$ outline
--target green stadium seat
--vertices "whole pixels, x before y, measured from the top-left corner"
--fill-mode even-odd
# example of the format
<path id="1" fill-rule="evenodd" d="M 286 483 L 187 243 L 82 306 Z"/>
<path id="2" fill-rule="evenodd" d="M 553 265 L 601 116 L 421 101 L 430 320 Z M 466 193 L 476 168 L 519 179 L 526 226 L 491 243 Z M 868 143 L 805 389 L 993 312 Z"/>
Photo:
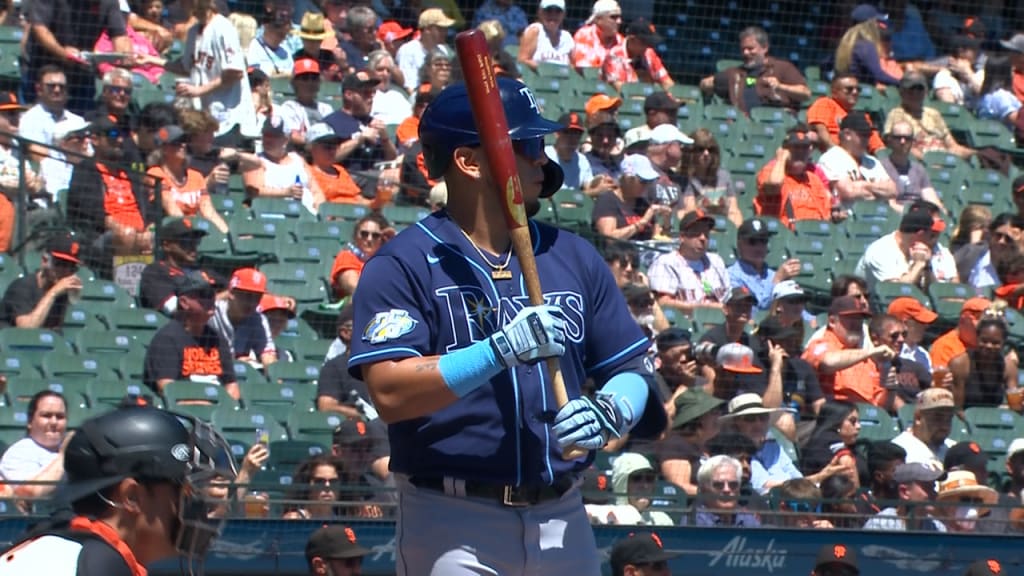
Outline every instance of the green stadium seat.
<path id="1" fill-rule="evenodd" d="M 866 440 L 879 441 L 890 440 L 899 434 L 900 430 L 897 421 L 892 418 L 887 412 L 873 405 L 864 403 L 858 403 L 857 405 L 861 426 L 860 432 L 857 438 Z"/>
<path id="2" fill-rule="evenodd" d="M 934 282 L 929 285 L 928 292 L 932 302 L 933 308 L 940 317 L 948 321 L 955 321 L 959 317 L 963 302 L 974 296 L 975 292 L 971 285 L 960 283 L 946 283 Z"/>
<path id="3" fill-rule="evenodd" d="M 288 439 L 287 430 L 268 414 L 249 408 L 242 410 L 237 410 L 231 407 L 220 407 L 213 412 L 211 423 L 230 441 L 237 441 L 244 444 L 248 447 L 258 442 L 260 433 L 266 434 L 268 443 Z"/>
<path id="4" fill-rule="evenodd" d="M 274 294 L 289 297 L 294 299 L 300 308 L 314 305 L 318 305 L 329 301 L 327 289 L 321 280 L 311 281 L 304 284 L 300 283 L 272 281 L 268 282 L 268 291 Z"/>
<path id="5" fill-rule="evenodd" d="M 868 200 L 860 200 L 853 203 L 851 207 L 852 218 L 857 221 L 868 221 L 879 222 L 885 225 L 893 216 L 894 212 L 887 202 Z"/>
<path id="6" fill-rule="evenodd" d="M 778 107 L 759 107 L 752 108 L 749 112 L 751 121 L 756 124 L 767 124 L 776 125 L 784 129 L 796 124 L 796 118 L 786 110 Z"/>
<path id="7" fill-rule="evenodd" d="M 295 243 L 283 244 L 280 248 L 278 254 L 278 262 L 285 264 L 316 264 L 325 269 L 343 247 L 337 239 L 304 239 Z"/>
<path id="8" fill-rule="evenodd" d="M 651 84 L 635 82 L 637 83 L 624 83 L 621 88 L 621 95 L 623 99 L 644 99 L 648 96 L 657 92 L 663 92 L 663 89 L 659 86 Z"/>
<path id="9" fill-rule="evenodd" d="M 887 309 L 889 303 L 896 298 L 901 297 L 911 297 L 917 300 L 927 307 L 930 306 L 930 301 L 924 293 L 916 286 L 908 283 L 892 282 L 879 282 L 875 284 L 872 292 L 872 296 L 878 303 L 881 309 Z"/>
<path id="10" fill-rule="evenodd" d="M 773 426 L 769 428 L 769 436 L 777 442 L 782 450 L 794 463 L 799 462 L 799 453 L 795 444 L 790 440 L 780 431 Z"/>
<path id="11" fill-rule="evenodd" d="M 285 338 L 287 339 L 275 339 L 275 343 L 279 346 L 283 344 L 289 345 L 288 349 L 292 351 L 297 361 L 311 362 L 319 364 L 323 363 L 325 357 L 327 352 L 333 343 L 331 339 L 318 339 L 314 340 Z"/>
<path id="12" fill-rule="evenodd" d="M 125 354 L 136 353 L 134 354 L 144 353 L 144 349 L 140 343 L 133 338 L 118 331 L 95 331 L 90 329 L 81 331 L 76 338 L 76 346 L 81 354 L 97 357 L 104 357 L 113 362 L 120 362 L 120 357 Z"/>
<path id="13" fill-rule="evenodd" d="M 272 441 L 269 446 L 269 455 L 266 469 L 290 473 L 302 463 L 312 457 L 327 453 L 330 445 L 326 447 L 320 443 L 301 440 L 283 440 L 279 441 Z"/>
<path id="14" fill-rule="evenodd" d="M 74 378 L 78 377 L 94 379 L 114 379 L 118 377 L 115 371 L 116 362 L 100 355 L 86 354 L 78 355 L 54 352 L 46 355 L 43 360 L 42 365 L 43 374 L 47 378 Z"/>
<path id="15" fill-rule="evenodd" d="M 249 364 L 240 360 L 236 360 L 234 364 L 234 371 L 236 376 L 236 380 L 240 383 L 245 382 L 249 382 L 264 383 L 268 381 L 262 371 L 253 367 Z"/>
<path id="16" fill-rule="evenodd" d="M 140 308 L 114 309 L 107 316 L 106 320 L 111 329 L 120 334 L 131 337 L 137 340 L 141 337 L 147 341 L 168 322 L 167 317 L 153 310 Z"/>
<path id="17" fill-rule="evenodd" d="M 703 111 L 704 117 L 707 120 L 730 122 L 735 122 L 744 115 L 736 108 L 727 104 L 712 104 L 704 107 Z"/>
<path id="18" fill-rule="evenodd" d="M 293 440 L 304 440 L 318 443 L 324 446 L 330 446 L 333 441 L 333 432 L 346 418 L 338 413 L 322 412 L 312 412 L 293 410 L 288 418 L 288 428 Z"/>
<path id="19" fill-rule="evenodd" d="M 403 206 L 387 205 L 382 210 L 382 214 L 392 225 L 404 227 L 418 222 L 429 215 L 430 211 L 428 208 L 415 206 Z"/>
<path id="20" fill-rule="evenodd" d="M 1014 150 L 1016 147 L 1012 133 L 999 121 L 987 119 L 974 119 L 967 127 L 968 137 L 970 146 L 974 148 L 982 148 L 991 147 L 1006 150 Z"/>
<path id="21" fill-rule="evenodd" d="M 48 329 L 12 328 L 0 329 L 0 348 L 10 357 L 13 352 L 20 356 L 22 362 L 31 365 L 41 367 L 43 357 L 51 353 L 73 353 L 71 347 L 62 336 Z"/>
<path id="22" fill-rule="evenodd" d="M 153 398 L 155 405 L 162 405 L 155 393 L 148 387 L 137 382 L 141 380 L 128 381 L 120 380 L 96 380 L 88 383 L 87 392 L 91 407 L 117 407 L 126 396 L 149 396 Z"/>
<path id="23" fill-rule="evenodd" d="M 320 206 L 318 213 L 320 221 L 348 221 L 354 223 L 372 213 L 372 210 L 368 206 L 351 204 L 327 202 Z"/>
<path id="24" fill-rule="evenodd" d="M 63 327 L 63 335 L 70 341 L 75 341 L 78 334 L 83 331 L 87 330 L 92 331 L 105 331 L 107 327 L 94 313 L 94 312 L 86 307 L 80 306 L 74 306 L 66 311 Z"/>
<path id="25" fill-rule="evenodd" d="M 243 403 L 246 409 L 254 409 L 269 415 L 282 424 L 287 422 L 291 411 L 311 411 L 315 409 L 316 386 L 309 384 L 292 385 L 250 380 L 239 382 Z"/>
<path id="26" fill-rule="evenodd" d="M 213 384 L 181 380 L 177 380 L 164 387 L 163 393 L 167 409 L 186 412 L 208 421 L 211 419 L 213 411 L 223 406 L 236 407 L 235 400 L 228 395 L 220 384 Z"/>
<path id="27" fill-rule="evenodd" d="M 254 218 L 260 220 L 277 220 L 284 219 L 302 221 L 310 221 L 315 220 L 316 216 L 309 212 L 301 202 L 295 199 L 287 198 L 256 197 L 252 199 L 250 208 Z"/>
<path id="28" fill-rule="evenodd" d="M 793 223 L 793 232 L 798 237 L 838 238 L 840 233 L 838 227 L 827 221 L 813 220 L 800 220 Z"/>
<path id="29" fill-rule="evenodd" d="M 278 240 L 291 241 L 291 231 L 297 228 L 291 221 L 281 220 L 246 220 L 241 219 L 230 222 L 232 243 L 236 252 L 246 252 L 247 243 L 258 240 L 267 240 L 274 241 Z"/>
<path id="30" fill-rule="evenodd" d="M 964 411 L 965 419 L 970 426 L 972 434 L 977 433 L 981 430 L 1008 430 L 1012 432 L 1022 428 L 1024 421 L 1021 416 L 1007 409 L 992 407 L 971 407 Z"/>
<path id="31" fill-rule="evenodd" d="M 320 222 L 305 222 L 294 231 L 298 243 L 314 241 L 331 241 L 338 244 L 338 248 L 335 253 L 339 250 L 343 244 L 352 238 L 355 226 L 355 222 L 342 220 L 332 220 Z M 321 206 L 321 212 L 325 209 Z"/>
<path id="32" fill-rule="evenodd" d="M 856 241 L 864 247 L 871 242 L 880 238 L 889 232 L 889 230 L 885 222 L 872 220 L 848 220 L 842 225 L 848 238 Z M 850 248 L 850 243 L 846 243 L 843 247 Z"/>
<path id="33" fill-rule="evenodd" d="M 131 295 L 116 283 L 102 280 L 94 280 L 90 282 L 83 283 L 79 306 L 87 308 L 100 304 L 122 308 L 129 308 L 134 306 L 134 300 Z"/>
<path id="34" fill-rule="evenodd" d="M 680 101 L 691 103 L 703 103 L 703 93 L 701 92 L 700 87 L 696 85 L 676 84 L 671 87 L 669 92 Z"/>
<path id="35" fill-rule="evenodd" d="M 217 212 L 225 216 L 241 213 L 248 215 L 248 208 L 244 205 L 245 197 L 244 193 L 238 192 L 233 192 L 228 194 L 214 194 L 210 195 L 211 200 Z M 241 191 L 242 187 L 240 179 L 237 185 L 237 189 Z M 231 188 L 236 188 L 232 185 Z"/>
<path id="36" fill-rule="evenodd" d="M 0 410 L 0 441 L 8 446 L 27 436 L 26 428 L 28 423 L 27 412 L 27 403 L 19 403 Z"/>
<path id="37" fill-rule="evenodd" d="M 34 394 L 47 389 L 63 395 L 70 409 L 74 407 L 88 406 L 88 382 L 73 379 L 66 382 L 59 378 L 37 378 L 22 377 L 8 380 L 6 387 L 7 406 L 23 403 L 28 403 Z"/>
<path id="38" fill-rule="evenodd" d="M 143 378 L 145 359 L 145 352 L 133 351 L 121 356 L 118 361 L 118 372 L 122 379 L 126 379 L 129 381 L 141 382 Z"/>
<path id="39" fill-rule="evenodd" d="M 268 378 L 272 383 L 283 384 L 289 384 L 294 386 L 303 385 L 315 385 L 319 377 L 321 362 L 314 362 L 296 361 L 294 362 L 276 362 L 267 367 Z"/>
<path id="40" fill-rule="evenodd" d="M 266 276 L 268 281 L 278 285 L 285 284 L 304 285 L 322 283 L 322 276 L 328 269 L 324 262 L 316 264 L 306 263 L 273 263 L 262 266 L 260 270 Z"/>
<path id="41" fill-rule="evenodd" d="M 724 323 L 725 317 L 721 309 L 703 308 L 699 307 L 694 309 L 693 314 L 693 324 L 696 331 L 695 337 L 697 338 L 714 325 L 720 324 Z"/>

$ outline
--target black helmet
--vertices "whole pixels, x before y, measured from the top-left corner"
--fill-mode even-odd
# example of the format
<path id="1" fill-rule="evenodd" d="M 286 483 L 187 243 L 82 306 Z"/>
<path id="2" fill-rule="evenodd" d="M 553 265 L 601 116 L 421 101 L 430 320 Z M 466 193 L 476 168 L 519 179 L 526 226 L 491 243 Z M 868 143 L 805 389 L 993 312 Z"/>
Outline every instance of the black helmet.
<path id="1" fill-rule="evenodd" d="M 209 518 L 207 503 L 202 500 L 202 488 L 209 480 L 218 477 L 234 480 L 237 473 L 228 443 L 209 425 L 194 418 L 146 406 L 131 406 L 109 412 L 83 422 L 66 447 L 64 461 L 67 484 L 57 496 L 63 502 L 71 504 L 116 484 L 126 478 L 167 481 L 182 486 L 179 508 L 179 525 L 174 538 L 178 552 L 193 558 L 201 558 L 222 528 L 222 520 Z"/>

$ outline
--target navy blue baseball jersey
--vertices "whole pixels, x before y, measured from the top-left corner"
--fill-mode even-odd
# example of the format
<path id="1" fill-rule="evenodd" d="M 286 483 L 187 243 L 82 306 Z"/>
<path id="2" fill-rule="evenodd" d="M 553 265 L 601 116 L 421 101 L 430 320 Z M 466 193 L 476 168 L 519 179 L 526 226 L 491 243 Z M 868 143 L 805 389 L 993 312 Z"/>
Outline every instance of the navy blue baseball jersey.
<path id="1" fill-rule="evenodd" d="M 403 231 L 365 265 L 354 299 L 354 333 L 349 369 L 358 378 L 364 365 L 417 356 L 443 355 L 486 338 L 505 325 L 530 302 L 516 258 L 511 259 L 511 280 L 492 280 L 490 270 L 458 227 L 442 209 Z M 587 467 L 594 456 L 572 462 L 564 462 L 549 423 L 557 408 L 550 386 L 545 362 L 532 366 L 520 366 L 503 372 L 453 404 L 428 416 L 390 425 L 391 469 L 412 476 L 445 476 L 506 484 L 550 484 L 556 476 Z M 641 364 L 650 345 L 631 315 L 605 263 L 591 244 L 573 234 L 530 220 L 535 257 L 546 302 L 558 307 L 565 322 L 567 350 L 560 362 L 569 398 L 580 397 L 582 384 L 589 376 L 600 386 L 625 366 Z M 655 391 L 650 390 L 648 408 L 661 403 Z"/>

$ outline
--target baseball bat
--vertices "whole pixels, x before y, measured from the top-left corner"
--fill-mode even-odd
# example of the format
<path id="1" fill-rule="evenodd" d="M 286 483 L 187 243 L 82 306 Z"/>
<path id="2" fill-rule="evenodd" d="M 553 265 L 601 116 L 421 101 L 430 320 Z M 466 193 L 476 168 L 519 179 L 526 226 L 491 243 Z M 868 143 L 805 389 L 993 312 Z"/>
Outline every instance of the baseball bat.
<path id="1" fill-rule="evenodd" d="M 544 301 L 523 201 L 521 185 L 512 144 L 490 53 L 483 32 L 475 29 L 459 33 L 456 38 L 456 47 L 473 116 L 488 163 L 493 181 L 497 184 L 497 189 L 514 251 L 522 272 L 531 305 L 543 305 Z M 552 392 L 559 410 L 569 401 L 558 359 L 549 357 L 547 365 Z M 587 451 L 577 447 L 572 447 L 563 452 L 563 458 L 569 460 L 584 456 Z"/>

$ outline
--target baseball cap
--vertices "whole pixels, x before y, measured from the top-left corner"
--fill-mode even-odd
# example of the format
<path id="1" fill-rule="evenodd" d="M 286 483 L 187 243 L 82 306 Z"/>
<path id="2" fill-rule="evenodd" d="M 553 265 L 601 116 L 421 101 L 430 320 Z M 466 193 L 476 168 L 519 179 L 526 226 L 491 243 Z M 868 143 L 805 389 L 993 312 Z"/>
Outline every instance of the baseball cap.
<path id="1" fill-rule="evenodd" d="M 265 275 L 257 269 L 253 268 L 240 268 L 233 273 L 229 283 L 229 289 L 253 292 L 262 294 L 266 292 L 267 279 Z"/>
<path id="2" fill-rule="evenodd" d="M 661 35 L 656 32 L 656 28 L 648 19 L 640 17 L 633 20 L 626 28 L 626 34 L 634 36 L 644 42 L 647 46 L 652 47 L 656 46 L 662 43 L 664 39 Z"/>
<path id="3" fill-rule="evenodd" d="M 929 88 L 927 82 L 922 75 L 908 72 L 901 79 L 899 83 L 899 89 L 907 89 L 916 87 L 920 87 L 925 89 Z"/>
<path id="4" fill-rule="evenodd" d="M 1006 573 L 1000 562 L 995 559 L 981 559 L 970 564 L 962 576 L 1002 576 Z"/>
<path id="5" fill-rule="evenodd" d="M 377 39 L 382 42 L 392 42 L 412 35 L 414 31 L 412 28 L 405 28 L 395 21 L 387 21 L 382 23 L 376 34 Z"/>
<path id="6" fill-rule="evenodd" d="M 282 310 L 287 312 L 290 318 L 295 318 L 295 313 L 293 305 L 293 301 L 285 297 L 267 293 L 261 297 L 258 307 L 258 311 L 262 313 L 274 310 Z"/>
<path id="7" fill-rule="evenodd" d="M 871 317 L 871 314 L 866 304 L 860 299 L 850 296 L 844 296 L 834 299 L 829 309 L 829 315 Z"/>
<path id="8" fill-rule="evenodd" d="M 1024 173 L 1013 180 L 1011 186 L 1012 194 L 1016 195 L 1024 193 Z"/>
<path id="9" fill-rule="evenodd" d="M 285 135 L 283 120 L 280 116 L 274 115 L 267 117 L 262 125 L 261 132 L 264 135 L 272 135 L 270 134 L 281 136 Z"/>
<path id="10" fill-rule="evenodd" d="M 1008 40 L 1001 40 L 1000 45 L 1007 50 L 1018 53 L 1024 53 L 1024 34 L 1015 34 Z"/>
<path id="11" fill-rule="evenodd" d="M 319 76 L 321 72 L 319 64 L 317 61 L 311 58 L 300 58 L 294 62 L 293 73 L 293 77 L 297 77 L 301 75 L 314 75 Z"/>
<path id="12" fill-rule="evenodd" d="M 599 111 L 613 111 L 618 109 L 623 102 L 621 98 L 608 96 L 602 93 L 598 93 L 590 97 L 584 105 L 584 111 L 589 117 Z"/>
<path id="13" fill-rule="evenodd" d="M 76 264 L 81 264 L 79 257 L 81 245 L 68 234 L 57 234 L 50 237 L 46 243 L 46 251 L 54 258 L 69 262 Z"/>
<path id="14" fill-rule="evenodd" d="M 886 21 L 888 20 L 888 16 L 880 11 L 879 11 L 877 7 L 871 4 L 859 4 L 851 11 L 851 19 L 856 23 L 864 22 L 868 20 L 875 19 Z"/>
<path id="15" fill-rule="evenodd" d="M 697 224 L 707 224 L 713 227 L 715 224 L 714 218 L 708 216 L 701 210 L 695 210 L 685 214 L 681 220 L 679 226 L 680 231 L 684 230 Z"/>
<path id="16" fill-rule="evenodd" d="M 642 125 L 631 128 L 626 133 L 624 137 L 624 146 L 627 150 L 631 147 L 638 144 L 650 142 L 651 130 L 646 124 L 642 124 Z"/>
<path id="17" fill-rule="evenodd" d="M 868 134 L 872 132 L 874 128 L 864 112 L 854 111 L 847 114 L 840 123 L 840 129 L 845 130 L 850 130 L 860 134 Z"/>
<path id="18" fill-rule="evenodd" d="M 345 76 L 342 81 L 342 91 L 351 90 L 360 90 L 360 89 L 372 86 L 376 86 L 380 83 L 378 79 L 370 76 L 366 71 L 359 71 Z M 433 11 L 438 9 L 429 9 Z"/>
<path id="19" fill-rule="evenodd" d="M 659 179 L 660 175 L 655 169 L 648 158 L 641 154 L 631 154 L 624 157 L 620 165 L 622 176 L 634 176 L 644 181 L 653 181 Z"/>
<path id="20" fill-rule="evenodd" d="M 796 327 L 783 325 L 777 318 L 773 316 L 766 319 L 760 323 L 757 332 L 758 335 L 764 338 L 774 340 L 782 340 L 796 336 L 802 333 Z"/>
<path id="21" fill-rule="evenodd" d="M 686 145 L 694 144 L 693 139 L 681 131 L 673 124 L 661 124 L 652 129 L 650 133 L 650 140 L 651 144 L 666 144 L 676 142 Z"/>
<path id="22" fill-rule="evenodd" d="M 987 464 L 988 458 L 977 443 L 972 441 L 962 441 L 949 448 L 946 453 L 943 463 L 944 467 L 947 471 L 956 468 L 964 468 L 969 470 L 973 470 L 979 468 L 984 468 Z"/>
<path id="23" fill-rule="evenodd" d="M 307 144 L 324 141 L 334 141 L 339 142 L 343 140 L 330 126 L 323 122 L 319 122 L 309 127 L 306 136 Z"/>
<path id="24" fill-rule="evenodd" d="M 936 466 L 932 466 L 919 462 L 913 462 L 911 463 L 902 463 L 897 465 L 893 473 L 893 480 L 898 483 L 902 484 L 914 482 L 933 482 L 941 478 L 945 473 Z"/>
<path id="25" fill-rule="evenodd" d="M 92 120 L 90 126 L 89 126 L 91 133 L 101 135 L 113 130 L 120 130 L 120 125 L 116 117 L 106 115 L 101 115 Z"/>
<path id="26" fill-rule="evenodd" d="M 648 564 L 665 561 L 680 556 L 680 553 L 665 551 L 660 538 L 654 533 L 639 534 L 631 533 L 624 539 L 619 541 L 613 546 L 610 556 L 610 562 L 613 573 L 622 573 L 626 565 Z"/>
<path id="27" fill-rule="evenodd" d="M 439 8 L 429 8 L 420 13 L 418 20 L 418 28 L 423 29 L 430 26 L 451 27 L 457 22 L 454 19 L 450 18 Z"/>
<path id="28" fill-rule="evenodd" d="M 56 123 L 54 127 L 52 144 L 56 144 L 71 136 L 85 135 L 89 133 L 90 127 L 88 123 L 82 118 L 78 116 L 70 116 Z"/>
<path id="29" fill-rule="evenodd" d="M 305 553 L 308 562 L 317 557 L 324 559 L 342 559 L 362 557 L 370 553 L 369 549 L 364 548 L 358 544 L 354 530 L 348 526 L 336 525 L 324 525 L 312 534 L 306 544 Z"/>
<path id="30" fill-rule="evenodd" d="M 786 147 L 803 146 L 809 147 L 813 145 L 810 130 L 804 125 L 799 125 L 788 130 L 782 145 Z"/>
<path id="31" fill-rule="evenodd" d="M 786 299 L 807 301 L 807 297 L 801 286 L 795 280 L 786 280 L 778 283 L 773 287 L 771 297 L 773 301 Z"/>
<path id="32" fill-rule="evenodd" d="M 745 301 L 749 301 L 756 303 L 757 299 L 746 286 L 739 286 L 731 289 L 726 295 L 722 304 L 729 304 Z"/>
<path id="33" fill-rule="evenodd" d="M 542 10 L 549 8 L 557 8 L 565 11 L 566 8 L 564 0 L 541 0 L 538 7 Z"/>
<path id="34" fill-rule="evenodd" d="M 916 409 L 922 411 L 933 410 L 947 408 L 955 408 L 954 398 L 952 392 L 946 389 L 933 387 L 920 392 L 917 396 L 916 401 Z"/>
<path id="35" fill-rule="evenodd" d="M 664 351 L 676 346 L 687 344 L 691 344 L 692 340 L 692 335 L 690 331 L 685 329 L 672 327 L 660 332 L 655 339 L 655 345 L 659 351 Z"/>
<path id="36" fill-rule="evenodd" d="M 612 482 L 608 474 L 592 467 L 582 471 L 583 481 L 580 491 L 586 504 L 608 504 L 613 500 L 612 487 Z"/>
<path id="37" fill-rule="evenodd" d="M 759 374 L 764 371 L 753 364 L 754 353 L 750 348 L 742 344 L 736 343 L 730 343 L 721 346 L 716 356 L 716 364 L 722 369 L 731 372 L 747 374 Z"/>
<path id="38" fill-rule="evenodd" d="M 334 444 L 346 446 L 367 442 L 371 443 L 384 440 L 385 442 L 387 437 L 386 426 L 381 420 L 377 419 L 366 422 L 359 419 L 348 418 L 342 421 L 333 431 L 332 440 Z"/>
<path id="39" fill-rule="evenodd" d="M 23 111 L 27 108 L 19 102 L 16 94 L 12 92 L 4 92 L 0 94 L 0 111 Z"/>
<path id="40" fill-rule="evenodd" d="M 751 218 L 743 221 L 737 232 L 737 237 L 741 239 L 748 238 L 760 238 L 767 239 L 776 234 L 768 228 L 763 220 L 756 218 Z"/>
<path id="41" fill-rule="evenodd" d="M 669 111 L 676 110 L 681 107 L 683 103 L 674 99 L 667 92 L 655 92 L 645 97 L 643 108 L 645 112 L 651 110 L 665 110 Z"/>
<path id="42" fill-rule="evenodd" d="M 851 568 L 859 574 L 859 569 L 857 555 L 854 549 L 842 544 L 826 544 L 820 548 L 816 558 L 815 569 L 834 564 L 840 564 Z"/>
<path id="43" fill-rule="evenodd" d="M 591 15 L 587 21 L 588 24 L 592 22 L 596 17 L 604 14 L 621 13 L 621 9 L 619 3 L 615 0 L 598 0 L 593 4 Z"/>
<path id="44" fill-rule="evenodd" d="M 968 313 L 982 313 L 989 309 L 992 305 L 992 303 L 989 299 L 981 297 L 974 297 L 965 301 L 961 310 L 961 315 Z"/>
<path id="45" fill-rule="evenodd" d="M 1017 438 L 1012 441 L 1007 449 L 1007 452 L 1006 456 L 1008 460 L 1018 453 L 1024 451 L 1024 438 Z"/>
<path id="46" fill-rule="evenodd" d="M 177 241 L 188 238 L 200 238 L 208 234 L 206 231 L 194 227 L 192 221 L 187 218 L 168 218 L 163 223 L 159 231 L 160 240 Z"/>
<path id="47" fill-rule="evenodd" d="M 213 298 L 215 291 L 211 279 L 204 273 L 200 271 L 193 271 L 185 274 L 176 281 L 176 294 L 178 297 L 191 294 L 200 297 Z"/>
<path id="48" fill-rule="evenodd" d="M 725 419 L 729 419 L 747 415 L 768 414 L 774 413 L 778 410 L 765 407 L 761 396 L 755 393 L 744 393 L 736 396 L 728 402 L 728 412 L 720 418 Z"/>
<path id="49" fill-rule="evenodd" d="M 160 128 L 154 136 L 154 142 L 158 147 L 161 146 L 173 144 L 177 144 L 187 139 L 187 135 L 182 128 L 176 125 L 169 125 Z"/>
<path id="50" fill-rule="evenodd" d="M 923 324 L 930 324 L 935 321 L 938 317 L 936 313 L 928 309 L 915 298 L 905 296 L 894 299 L 890 304 L 887 310 L 887 313 L 903 321 L 911 319 Z"/>
<path id="51" fill-rule="evenodd" d="M 576 112 L 568 112 L 559 117 L 558 123 L 563 125 L 564 129 L 561 131 L 573 131 L 581 133 L 585 131 L 580 115 Z"/>

